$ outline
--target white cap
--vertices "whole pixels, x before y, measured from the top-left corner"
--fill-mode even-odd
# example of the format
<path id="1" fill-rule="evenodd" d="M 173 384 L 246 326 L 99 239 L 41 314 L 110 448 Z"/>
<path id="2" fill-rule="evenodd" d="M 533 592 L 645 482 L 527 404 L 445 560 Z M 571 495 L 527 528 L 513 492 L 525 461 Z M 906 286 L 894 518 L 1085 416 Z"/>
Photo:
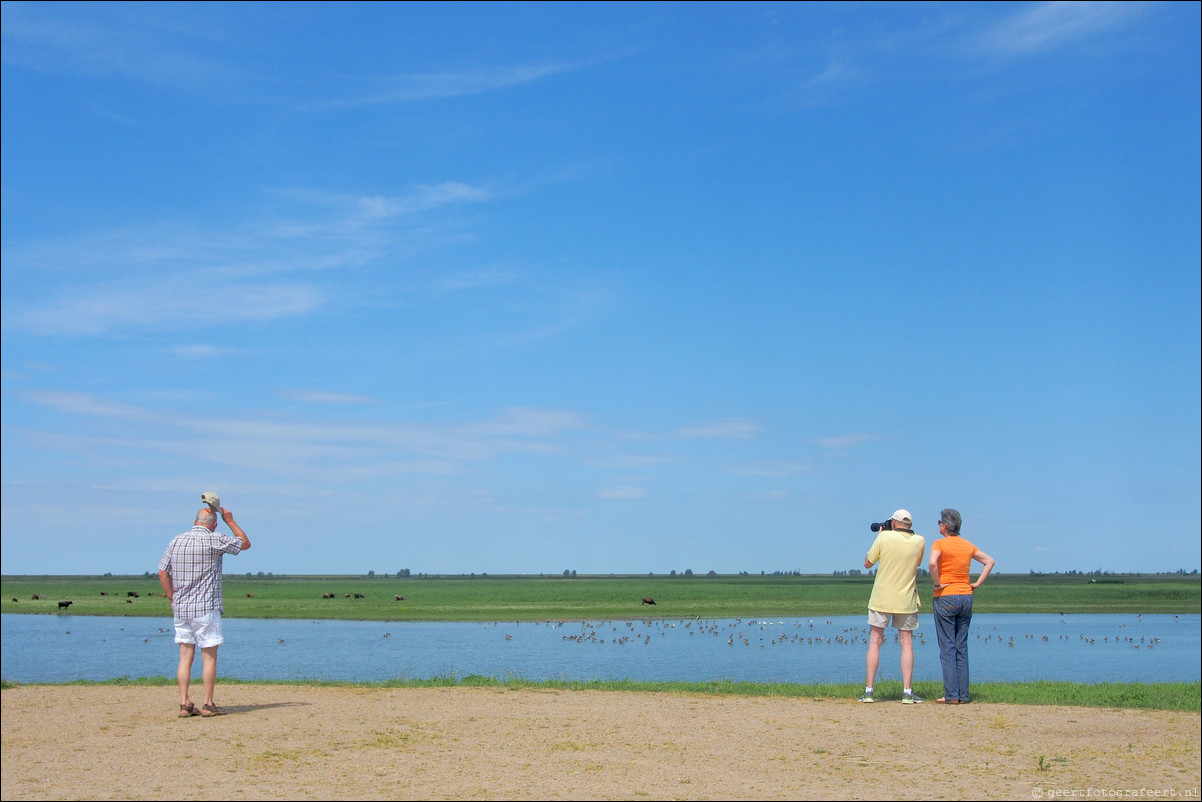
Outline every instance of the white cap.
<path id="1" fill-rule="evenodd" d="M 904 509 L 899 509 L 892 514 L 892 519 L 913 524 L 913 519 L 909 511 Z"/>
<path id="2" fill-rule="evenodd" d="M 221 509 L 220 499 L 217 493 L 213 492 L 203 492 L 200 499 L 214 512 L 220 515 Z"/>

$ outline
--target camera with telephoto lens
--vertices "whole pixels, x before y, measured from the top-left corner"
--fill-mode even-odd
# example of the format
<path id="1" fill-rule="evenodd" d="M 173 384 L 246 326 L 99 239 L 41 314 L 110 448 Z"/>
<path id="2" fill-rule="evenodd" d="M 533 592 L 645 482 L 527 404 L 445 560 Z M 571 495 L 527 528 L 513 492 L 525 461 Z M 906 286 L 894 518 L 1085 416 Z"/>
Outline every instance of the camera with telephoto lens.
<path id="1" fill-rule="evenodd" d="M 883 522 L 870 524 L 870 528 L 872 532 L 878 532 L 884 530 L 889 531 L 893 530 L 893 521 L 891 519 Z"/>

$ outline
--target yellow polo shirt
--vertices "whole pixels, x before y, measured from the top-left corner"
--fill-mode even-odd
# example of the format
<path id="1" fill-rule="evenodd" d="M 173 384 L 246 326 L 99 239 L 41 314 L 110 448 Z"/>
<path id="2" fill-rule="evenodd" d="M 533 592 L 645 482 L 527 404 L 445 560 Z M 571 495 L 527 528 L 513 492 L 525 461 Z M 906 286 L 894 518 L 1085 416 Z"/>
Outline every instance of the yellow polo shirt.
<path id="1" fill-rule="evenodd" d="M 867 555 L 867 560 L 876 565 L 877 569 L 868 608 L 883 613 L 913 613 L 918 611 L 919 603 L 916 580 L 916 570 L 921 565 L 925 549 L 925 541 L 922 536 L 911 532 L 884 530 L 879 533 Z"/>

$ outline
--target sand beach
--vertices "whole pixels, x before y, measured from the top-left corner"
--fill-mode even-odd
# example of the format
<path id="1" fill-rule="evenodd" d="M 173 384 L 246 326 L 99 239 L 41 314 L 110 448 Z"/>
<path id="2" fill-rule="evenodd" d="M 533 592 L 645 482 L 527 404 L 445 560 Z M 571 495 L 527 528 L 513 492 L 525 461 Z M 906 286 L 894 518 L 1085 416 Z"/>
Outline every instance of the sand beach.
<path id="1" fill-rule="evenodd" d="M 1202 736 L 1199 714 L 1048 706 L 903 704 L 889 700 L 867 705 L 851 700 L 782 699 L 666 693 L 479 688 L 397 689 L 230 684 L 217 690 L 224 717 L 178 719 L 174 688 L 21 686 L 2 691 L 2 799 L 121 799 L 883 799 L 1198 798 Z"/>

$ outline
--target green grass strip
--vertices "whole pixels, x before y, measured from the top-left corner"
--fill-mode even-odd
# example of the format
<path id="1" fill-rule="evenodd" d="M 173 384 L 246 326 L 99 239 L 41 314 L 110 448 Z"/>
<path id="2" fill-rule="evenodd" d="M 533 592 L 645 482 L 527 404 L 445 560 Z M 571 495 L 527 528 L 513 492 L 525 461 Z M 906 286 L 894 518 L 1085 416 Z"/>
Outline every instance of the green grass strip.
<path id="1" fill-rule="evenodd" d="M 864 689 L 858 684 L 825 684 L 763 683 L 727 680 L 700 682 L 647 682 L 624 680 L 599 680 L 581 681 L 559 680 L 533 681 L 514 676 L 499 677 L 443 675 L 424 679 L 398 678 L 376 682 L 356 682 L 315 679 L 279 681 L 220 679 L 221 684 L 285 686 L 384 688 L 474 687 L 517 690 L 530 689 L 672 693 L 811 699 L 815 701 L 856 699 Z M 1000 682 L 974 683 L 972 687 L 973 704 L 1056 705 L 1060 706 L 1202 712 L 1202 683 L 1084 683 L 1037 681 L 1008 683 Z M 102 681 L 81 680 L 62 683 L 18 683 L 0 680 L 0 689 L 6 690 L 23 686 L 124 686 L 175 687 L 175 677 L 120 678 Z M 880 702 L 900 701 L 902 693 L 901 682 L 880 682 L 874 690 Z M 942 693 L 941 682 L 916 682 L 913 690 L 929 702 Z"/>

